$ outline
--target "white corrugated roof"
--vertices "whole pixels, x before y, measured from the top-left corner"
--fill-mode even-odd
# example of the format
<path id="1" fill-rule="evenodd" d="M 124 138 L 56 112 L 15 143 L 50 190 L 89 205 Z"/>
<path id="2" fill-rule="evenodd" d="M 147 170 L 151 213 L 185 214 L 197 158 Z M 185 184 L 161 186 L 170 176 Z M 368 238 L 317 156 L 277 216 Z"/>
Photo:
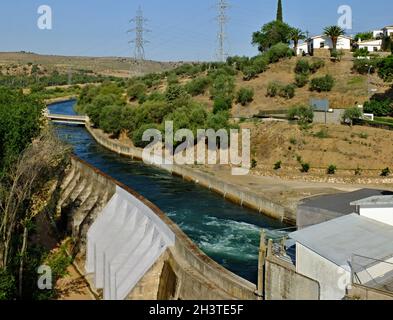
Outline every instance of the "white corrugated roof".
<path id="1" fill-rule="evenodd" d="M 289 237 L 328 260 L 339 266 L 348 268 L 348 263 L 354 254 L 380 260 L 385 260 L 393 256 L 393 227 L 383 223 L 355 214 L 351 214 L 295 232 L 290 234 Z"/>

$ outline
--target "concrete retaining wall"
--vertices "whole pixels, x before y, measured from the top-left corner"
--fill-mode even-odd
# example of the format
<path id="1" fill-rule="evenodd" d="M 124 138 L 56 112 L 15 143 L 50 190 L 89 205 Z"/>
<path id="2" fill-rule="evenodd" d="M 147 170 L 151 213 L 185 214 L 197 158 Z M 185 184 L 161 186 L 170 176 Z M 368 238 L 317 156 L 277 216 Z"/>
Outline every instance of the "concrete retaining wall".
<path id="1" fill-rule="evenodd" d="M 351 290 L 349 290 L 348 297 L 352 299 L 359 300 L 393 300 L 393 293 L 389 293 L 371 288 L 359 285 L 353 284 Z"/>
<path id="2" fill-rule="evenodd" d="M 265 300 L 319 300 L 320 294 L 320 288 L 318 282 L 297 273 L 294 266 L 273 256 L 267 256 L 265 271 Z"/>
<path id="3" fill-rule="evenodd" d="M 76 262 L 80 270 L 84 270 L 86 255 L 86 235 L 89 228 L 116 191 L 116 187 L 120 187 L 132 195 L 148 207 L 169 227 L 176 237 L 175 245 L 167 250 L 157 263 L 149 270 L 129 295 L 128 299 L 148 299 L 157 298 L 160 291 L 160 296 L 186 300 L 193 299 L 230 299 L 255 300 L 255 285 L 230 272 L 209 258 L 184 234 L 182 230 L 159 209 L 134 191 L 101 172 L 78 158 L 73 157 L 62 186 L 61 198 L 58 205 L 58 211 L 70 221 L 69 230 L 77 241 L 76 254 Z M 170 282 L 172 286 L 161 285 Z M 89 274 L 84 275 L 89 279 Z"/>
<path id="4" fill-rule="evenodd" d="M 258 211 L 268 216 L 286 223 L 292 224 L 296 224 L 296 213 L 280 205 L 275 203 L 270 200 L 250 191 L 229 183 L 220 180 L 215 177 L 210 175 L 186 166 L 181 166 L 174 164 L 172 165 L 156 165 L 159 167 L 167 171 L 177 175 L 185 179 L 196 183 L 213 191 L 222 195 L 227 199 L 231 201 Z M 113 140 L 109 139 L 103 134 L 97 130 L 92 129 L 90 125 L 86 125 L 86 128 L 97 142 L 106 148 L 121 155 L 140 160 L 142 159 L 142 149 L 133 147 L 130 147 Z"/>

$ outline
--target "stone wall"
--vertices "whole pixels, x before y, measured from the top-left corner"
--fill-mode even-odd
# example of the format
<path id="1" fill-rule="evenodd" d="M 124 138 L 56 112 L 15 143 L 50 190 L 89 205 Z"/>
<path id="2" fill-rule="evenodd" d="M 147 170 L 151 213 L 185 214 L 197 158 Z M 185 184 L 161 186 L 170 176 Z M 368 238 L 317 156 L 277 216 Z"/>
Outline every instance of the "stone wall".
<path id="1" fill-rule="evenodd" d="M 84 271 L 86 255 L 86 235 L 89 228 L 116 191 L 116 187 L 120 187 L 135 197 L 147 206 L 169 227 L 176 237 L 175 245 L 169 248 L 146 274 L 129 295 L 127 299 L 153 299 L 162 298 L 187 300 L 192 299 L 229 299 L 252 300 L 256 299 L 255 294 L 256 286 L 249 282 L 228 271 L 205 255 L 183 232 L 179 227 L 154 205 L 126 186 L 116 181 L 78 158 L 73 157 L 62 186 L 61 198 L 58 204 L 58 211 L 64 219 L 69 221 L 68 229 L 77 243 L 75 250 L 76 257 L 75 261 L 79 270 Z M 88 274 L 84 274 L 87 279 L 92 278 Z"/>
<path id="2" fill-rule="evenodd" d="M 268 216 L 286 223 L 296 224 L 296 212 L 277 204 L 260 195 L 232 184 L 220 180 L 215 177 L 201 171 L 186 166 L 174 165 L 156 165 L 161 168 L 185 179 L 196 183 L 224 196 L 228 200 L 261 212 Z M 142 159 L 142 149 L 131 147 L 110 139 L 99 131 L 91 128 L 88 124 L 86 128 L 97 142 L 108 149 L 121 155 L 140 160 Z"/>

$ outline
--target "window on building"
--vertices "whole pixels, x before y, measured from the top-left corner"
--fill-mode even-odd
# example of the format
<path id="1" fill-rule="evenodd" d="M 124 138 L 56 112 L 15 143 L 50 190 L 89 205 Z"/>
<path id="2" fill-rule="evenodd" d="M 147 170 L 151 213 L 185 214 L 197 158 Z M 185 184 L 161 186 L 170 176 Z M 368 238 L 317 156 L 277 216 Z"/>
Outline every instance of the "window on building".
<path id="1" fill-rule="evenodd" d="M 376 52 L 378 51 L 378 47 L 374 47 L 373 49 L 375 53 Z"/>
<path id="2" fill-rule="evenodd" d="M 325 48 L 325 42 L 321 42 L 320 45 L 321 50 L 323 48 Z"/>

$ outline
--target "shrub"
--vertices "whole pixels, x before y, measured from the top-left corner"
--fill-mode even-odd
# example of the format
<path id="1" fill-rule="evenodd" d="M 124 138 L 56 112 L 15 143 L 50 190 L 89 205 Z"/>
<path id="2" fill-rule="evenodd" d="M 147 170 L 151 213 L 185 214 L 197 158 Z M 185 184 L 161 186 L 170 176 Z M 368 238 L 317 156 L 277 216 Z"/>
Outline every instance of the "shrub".
<path id="1" fill-rule="evenodd" d="M 311 73 L 315 73 L 320 69 L 325 66 L 325 62 L 323 60 L 319 59 L 313 59 L 311 64 L 310 65 L 310 69 Z"/>
<path id="2" fill-rule="evenodd" d="M 333 61 L 341 61 L 342 58 L 345 54 L 343 50 L 335 50 L 333 48 L 330 52 L 331 57 Z"/>
<path id="3" fill-rule="evenodd" d="M 309 81 L 308 76 L 304 74 L 297 74 L 295 77 L 295 85 L 299 88 L 301 88 L 305 86 Z"/>
<path id="4" fill-rule="evenodd" d="M 369 56 L 369 52 L 367 48 L 364 48 L 360 49 L 356 49 L 353 54 L 353 55 L 355 58 L 360 57 L 367 57 Z"/>
<path id="5" fill-rule="evenodd" d="M 390 168 L 386 168 L 382 170 L 381 175 L 382 177 L 386 177 L 390 176 L 391 173 Z"/>
<path id="6" fill-rule="evenodd" d="M 295 86 L 291 84 L 290 85 L 282 86 L 279 91 L 279 96 L 288 99 L 292 99 L 295 95 Z"/>
<path id="7" fill-rule="evenodd" d="M 336 173 L 337 169 L 338 168 L 334 165 L 330 165 L 327 169 L 327 174 L 330 175 L 334 175 Z"/>
<path id="8" fill-rule="evenodd" d="M 251 164 L 251 168 L 254 169 L 257 167 L 257 160 L 256 159 L 252 159 Z"/>
<path id="9" fill-rule="evenodd" d="M 235 89 L 235 84 L 234 79 L 232 76 L 224 75 L 220 75 L 214 79 L 210 92 L 211 97 L 214 99 L 217 97 L 233 97 L 233 93 Z"/>
<path id="10" fill-rule="evenodd" d="M 323 129 L 321 130 L 314 135 L 317 138 L 321 139 L 325 139 L 329 138 L 329 135 L 327 129 Z"/>
<path id="11" fill-rule="evenodd" d="M 335 82 L 333 77 L 329 75 L 327 75 L 323 77 L 318 77 L 311 80 L 310 86 L 310 90 L 312 91 L 323 92 L 327 92 L 331 91 L 333 87 Z"/>
<path id="12" fill-rule="evenodd" d="M 273 81 L 274 82 L 269 82 L 267 89 L 267 96 L 270 97 L 276 97 L 278 94 L 281 88 L 281 84 L 277 82 Z"/>
<path id="13" fill-rule="evenodd" d="M 360 167 L 357 167 L 355 170 L 355 176 L 360 176 L 362 173 L 362 171 Z"/>
<path id="14" fill-rule="evenodd" d="M 272 46 L 267 52 L 267 56 L 269 60 L 270 63 L 274 63 L 279 61 L 280 59 L 292 57 L 294 53 L 293 52 L 289 47 L 287 44 L 282 43 L 278 43 L 278 44 Z"/>
<path id="15" fill-rule="evenodd" d="M 308 163 L 301 163 L 301 172 L 306 173 L 308 173 L 310 169 L 310 164 Z"/>
<path id="16" fill-rule="evenodd" d="M 188 93 L 193 96 L 196 96 L 204 94 L 208 87 L 210 83 L 210 82 L 209 78 L 205 77 L 201 77 L 192 80 L 188 83 L 186 84 L 185 88 Z"/>
<path id="17" fill-rule="evenodd" d="M 227 111 L 231 109 L 233 100 L 231 97 L 225 96 L 219 96 L 214 99 L 213 113 L 217 113 L 221 111 Z"/>
<path id="18" fill-rule="evenodd" d="M 367 74 L 370 72 L 371 74 L 375 73 L 376 70 L 378 66 L 379 60 L 380 59 L 355 59 L 353 67 L 353 70 L 360 74 Z"/>
<path id="19" fill-rule="evenodd" d="M 293 145 L 297 145 L 297 139 L 295 138 L 290 138 L 290 143 Z"/>
<path id="20" fill-rule="evenodd" d="M 343 115 L 342 119 L 344 123 L 347 123 L 351 125 L 352 126 L 354 121 L 362 118 L 363 115 L 361 110 L 357 107 L 353 107 L 353 108 L 346 109 Z"/>
<path id="21" fill-rule="evenodd" d="M 147 86 L 143 83 L 141 82 L 137 82 L 129 87 L 127 91 L 127 94 L 130 100 L 139 100 L 142 96 L 146 94 L 147 90 Z"/>
<path id="22" fill-rule="evenodd" d="M 274 168 L 274 170 L 278 170 L 281 169 L 282 165 L 282 162 L 281 161 L 277 161 L 279 162 L 275 163 Z"/>
<path id="23" fill-rule="evenodd" d="M 304 125 L 310 123 L 312 123 L 314 118 L 314 114 L 312 108 L 309 106 L 295 106 L 297 107 L 293 107 L 288 111 L 288 115 L 289 120 L 298 120 L 299 124 Z"/>
<path id="24" fill-rule="evenodd" d="M 295 73 L 297 74 L 308 75 L 310 72 L 310 65 L 308 61 L 309 60 L 304 59 L 300 59 L 297 63 L 295 69 Z"/>
<path id="25" fill-rule="evenodd" d="M 0 301 L 11 300 L 15 293 L 16 289 L 16 283 L 14 277 L 9 273 L 5 270 L 0 270 Z"/>
<path id="26" fill-rule="evenodd" d="M 385 81 L 392 81 L 393 79 L 393 55 L 390 56 L 378 62 L 378 66 L 379 68 L 378 73 L 381 78 Z M 392 54 L 393 52 L 393 46 L 392 48 Z"/>
<path id="27" fill-rule="evenodd" d="M 267 55 L 259 55 L 254 57 L 253 57 L 250 61 L 252 65 L 256 70 L 259 74 L 265 72 L 268 68 L 269 63 L 269 59 Z"/>
<path id="28" fill-rule="evenodd" d="M 178 77 L 176 73 L 170 73 L 167 77 L 167 82 L 168 86 L 178 85 L 179 83 Z"/>
<path id="29" fill-rule="evenodd" d="M 257 77 L 259 73 L 257 69 L 254 65 L 248 65 L 243 68 L 243 80 L 245 81 L 249 81 Z"/>
<path id="30" fill-rule="evenodd" d="M 252 102 L 253 100 L 254 94 L 254 90 L 251 88 L 247 88 L 243 87 L 242 89 L 241 87 L 237 93 L 237 103 L 239 103 L 244 106 Z"/>
<path id="31" fill-rule="evenodd" d="M 385 100 L 373 100 L 367 101 L 364 105 L 364 112 L 367 113 L 371 113 L 378 117 L 388 116 L 393 115 L 393 100 L 387 99 Z"/>
<path id="32" fill-rule="evenodd" d="M 227 60 L 227 64 L 233 67 L 238 71 L 243 70 L 244 67 L 249 64 L 250 59 L 248 57 L 244 56 L 235 56 L 231 57 L 228 57 Z"/>
<path id="33" fill-rule="evenodd" d="M 172 85 L 168 87 L 165 93 L 166 100 L 170 103 L 171 103 L 178 99 L 183 98 L 187 98 L 187 93 L 185 89 L 185 88 L 180 85 Z"/>

